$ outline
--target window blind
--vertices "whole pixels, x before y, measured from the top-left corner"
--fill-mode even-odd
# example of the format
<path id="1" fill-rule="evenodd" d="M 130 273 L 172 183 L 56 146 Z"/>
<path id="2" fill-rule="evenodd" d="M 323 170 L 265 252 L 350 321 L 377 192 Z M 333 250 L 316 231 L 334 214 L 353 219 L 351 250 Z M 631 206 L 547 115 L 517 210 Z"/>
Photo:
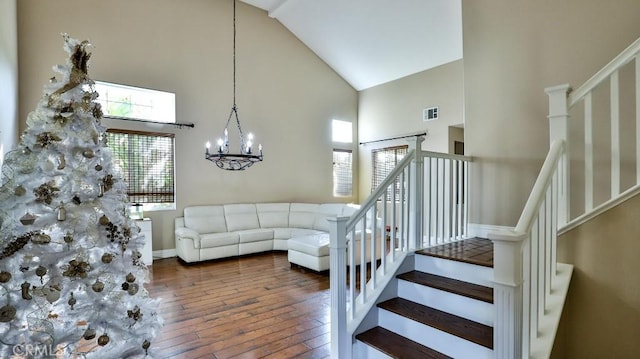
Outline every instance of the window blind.
<path id="1" fill-rule="evenodd" d="M 397 146 L 395 147 L 391 147 L 373 150 L 372 151 L 372 163 L 373 167 L 372 172 L 372 180 L 371 191 L 373 192 L 384 180 L 408 152 L 408 146 Z M 396 181 L 395 186 L 396 198 L 399 198 L 400 192 L 400 184 Z M 391 193 L 387 193 L 388 198 L 391 199 Z"/>
<path id="2" fill-rule="evenodd" d="M 108 129 L 107 134 L 107 146 L 112 150 L 115 162 L 122 170 L 127 186 L 127 193 L 131 203 L 175 203 L 175 182 L 174 175 L 175 171 L 174 158 L 174 134 L 168 133 L 157 133 L 133 131 L 114 129 Z"/>
<path id="3" fill-rule="evenodd" d="M 339 197 L 352 196 L 353 191 L 352 174 L 352 150 L 345 150 L 333 149 L 333 196 Z"/>

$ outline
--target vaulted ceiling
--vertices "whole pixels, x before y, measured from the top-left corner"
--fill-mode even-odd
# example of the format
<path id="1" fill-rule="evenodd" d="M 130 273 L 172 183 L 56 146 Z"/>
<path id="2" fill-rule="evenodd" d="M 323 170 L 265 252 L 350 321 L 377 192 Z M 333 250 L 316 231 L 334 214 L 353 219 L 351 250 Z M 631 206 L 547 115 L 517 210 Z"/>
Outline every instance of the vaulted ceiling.
<path id="1" fill-rule="evenodd" d="M 462 58 L 462 33 L 461 0 L 256 0 L 240 0 L 269 12 L 269 16 L 278 20 L 357 90 L 361 90 L 429 69 Z"/>

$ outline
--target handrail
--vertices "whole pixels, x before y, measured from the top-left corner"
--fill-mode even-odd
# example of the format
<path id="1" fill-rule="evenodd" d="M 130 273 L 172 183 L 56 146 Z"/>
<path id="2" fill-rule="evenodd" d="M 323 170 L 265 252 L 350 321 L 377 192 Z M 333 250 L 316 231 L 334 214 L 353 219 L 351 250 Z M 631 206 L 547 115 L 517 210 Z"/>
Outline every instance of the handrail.
<path id="1" fill-rule="evenodd" d="M 560 140 L 556 140 L 551 144 L 550 149 L 544 162 L 537 179 L 526 203 L 518 222 L 514 230 L 517 233 L 526 233 L 530 230 L 536 216 L 539 208 L 543 200 L 546 192 L 564 148 L 564 142 Z"/>
<path id="2" fill-rule="evenodd" d="M 438 158 L 455 160 L 472 162 L 474 157 L 470 156 L 460 155 L 444 153 L 427 151 L 422 151 L 422 153 L 423 157 Z"/>
<path id="3" fill-rule="evenodd" d="M 376 203 L 378 199 L 396 179 L 396 178 L 408 165 L 415 155 L 415 150 L 410 150 L 382 182 L 372 193 L 361 206 L 360 209 L 353 214 L 347 223 L 347 228 L 350 229 L 361 219 L 365 216 L 367 211 Z"/>
<path id="4" fill-rule="evenodd" d="M 560 317 L 560 311 L 554 310 L 549 306 L 560 292 L 563 301 L 569 284 L 558 287 L 557 242 L 557 230 L 559 215 L 559 202 L 562 195 L 562 165 L 561 160 L 565 154 L 565 145 L 563 140 L 554 140 L 547 155 L 517 224 L 513 230 L 489 233 L 489 238 L 494 242 L 494 303 L 495 309 L 494 332 L 494 353 L 496 358 L 530 357 L 532 352 L 550 353 Z M 547 332 L 542 336 L 540 330 L 544 327 Z M 552 339 L 548 341 L 549 333 Z"/>
<path id="5" fill-rule="evenodd" d="M 640 51 L 640 37 L 624 50 L 604 67 L 577 89 L 569 94 L 569 99 L 568 103 L 569 107 L 572 107 L 588 93 L 622 66 L 631 61 Z"/>

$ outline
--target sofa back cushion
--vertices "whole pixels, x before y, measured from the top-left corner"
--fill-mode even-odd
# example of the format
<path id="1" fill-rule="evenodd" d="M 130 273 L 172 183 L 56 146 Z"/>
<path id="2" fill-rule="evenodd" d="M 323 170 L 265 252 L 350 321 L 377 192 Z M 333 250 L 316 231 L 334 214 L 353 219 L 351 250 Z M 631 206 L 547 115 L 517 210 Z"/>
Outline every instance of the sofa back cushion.
<path id="1" fill-rule="evenodd" d="M 260 228 L 287 228 L 289 225 L 289 217 L 290 203 L 257 203 L 256 206 Z"/>
<path id="2" fill-rule="evenodd" d="M 215 205 L 209 206 L 198 206 L 186 207 L 184 210 L 184 223 L 186 227 L 194 230 L 201 234 L 206 233 L 214 233 L 227 232 L 224 214 L 224 210 L 223 206 Z"/>
<path id="3" fill-rule="evenodd" d="M 290 207 L 289 220 L 289 227 L 294 228 L 302 228 L 313 229 L 313 225 L 315 221 L 317 213 L 319 212 L 319 204 L 301 203 L 291 203 Z"/>
<path id="4" fill-rule="evenodd" d="M 339 203 L 328 203 L 326 204 L 320 204 L 314 220 L 313 229 L 322 231 L 329 232 L 330 223 L 327 220 L 327 218 L 332 217 L 336 217 L 342 215 L 343 209 L 346 205 Z"/>
<path id="5" fill-rule="evenodd" d="M 255 204 L 228 204 L 224 206 L 224 214 L 226 221 L 228 231 L 234 231 L 260 228 Z"/>

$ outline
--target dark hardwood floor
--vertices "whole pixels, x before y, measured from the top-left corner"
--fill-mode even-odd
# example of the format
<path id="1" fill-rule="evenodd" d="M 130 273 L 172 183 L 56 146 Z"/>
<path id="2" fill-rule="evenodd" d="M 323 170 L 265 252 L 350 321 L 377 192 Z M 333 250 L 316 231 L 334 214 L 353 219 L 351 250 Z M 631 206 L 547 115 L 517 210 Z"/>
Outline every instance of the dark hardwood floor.
<path id="1" fill-rule="evenodd" d="M 151 267 L 152 279 L 148 287 L 151 296 L 161 299 L 160 312 L 164 320 L 164 326 L 152 344 L 152 355 L 156 358 L 323 358 L 330 357 L 329 292 L 329 275 L 305 271 L 299 268 L 291 269 L 285 252 L 274 252 L 245 257 L 187 265 L 181 263 L 175 258 L 156 260 Z"/>

